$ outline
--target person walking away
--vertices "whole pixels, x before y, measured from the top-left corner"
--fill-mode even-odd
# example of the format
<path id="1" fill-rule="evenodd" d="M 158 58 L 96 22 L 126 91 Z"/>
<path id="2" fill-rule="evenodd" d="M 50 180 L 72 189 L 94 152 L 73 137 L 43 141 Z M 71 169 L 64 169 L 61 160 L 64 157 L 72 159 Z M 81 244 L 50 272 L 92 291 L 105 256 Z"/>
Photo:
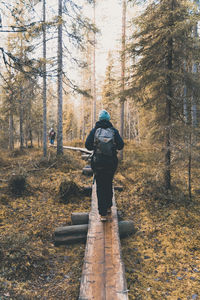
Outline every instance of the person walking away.
<path id="1" fill-rule="evenodd" d="M 98 209 L 100 216 L 101 221 L 107 221 L 107 215 L 111 213 L 113 190 L 112 184 L 115 172 L 118 164 L 117 151 L 123 149 L 124 143 L 117 129 L 113 127 L 112 123 L 110 121 L 110 114 L 104 109 L 99 112 L 99 121 L 97 121 L 94 128 L 90 132 L 86 139 L 85 146 L 88 150 L 94 150 L 94 152 L 91 161 L 91 167 L 94 173 L 96 181 L 97 193 L 98 205 Z"/>
<path id="2" fill-rule="evenodd" d="M 50 144 L 52 144 L 53 146 L 55 138 L 56 137 L 56 133 L 52 127 L 49 132 L 49 136 Z"/>

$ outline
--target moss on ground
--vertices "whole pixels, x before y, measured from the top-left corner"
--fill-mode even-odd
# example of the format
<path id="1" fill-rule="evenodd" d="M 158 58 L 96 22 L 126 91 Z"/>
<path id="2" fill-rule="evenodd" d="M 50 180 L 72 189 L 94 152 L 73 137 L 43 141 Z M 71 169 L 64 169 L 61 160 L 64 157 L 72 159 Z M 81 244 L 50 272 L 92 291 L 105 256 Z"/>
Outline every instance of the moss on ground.
<path id="1" fill-rule="evenodd" d="M 90 211 L 90 197 L 78 196 L 71 197 L 69 203 L 65 204 L 60 201 L 59 194 L 59 185 L 65 180 L 74 182 L 79 186 L 86 186 L 91 185 L 93 179 L 82 175 L 82 168 L 86 163 L 80 159 L 80 154 L 66 151 L 63 157 L 57 159 L 54 150 L 50 151 L 46 159 L 42 159 L 42 151 L 35 149 L 27 149 L 20 153 L 2 153 L 0 165 L 0 299 L 53 299 L 59 299 L 76 300 L 78 296 L 85 246 L 82 244 L 54 247 L 52 235 L 56 227 L 71 223 L 71 212 Z M 187 196 L 186 169 L 183 163 L 181 167 L 173 166 L 173 188 L 169 194 L 163 188 L 161 167 L 162 163 L 159 152 L 133 145 L 126 147 L 124 161 L 119 167 L 114 181 L 116 185 L 124 185 L 124 192 L 115 192 L 117 205 L 124 219 L 133 219 L 137 231 L 135 235 L 122 240 L 122 254 L 125 265 L 127 282 L 130 300 L 162 299 L 179 300 L 200 298 L 199 286 L 200 282 L 200 232 L 199 221 L 200 217 L 199 184 L 198 176 L 200 167 L 197 163 L 193 169 L 193 176 L 192 187 L 193 197 L 190 201 Z M 8 187 L 8 180 L 12 174 L 19 174 L 26 176 L 27 188 L 22 195 L 13 196 Z"/>
<path id="2" fill-rule="evenodd" d="M 158 300 L 165 299 L 175 300 L 200 299 L 200 229 L 199 225 L 200 213 L 200 203 L 198 191 L 198 182 L 195 172 L 197 175 L 200 166 L 196 164 L 192 171 L 192 181 L 193 195 L 192 199 L 188 199 L 186 175 L 188 167 L 183 164 L 172 168 L 172 191 L 167 193 L 163 187 L 161 169 L 160 171 L 159 153 L 146 150 L 135 147 L 130 151 L 129 156 L 122 167 L 123 179 L 119 174 L 122 184 L 126 187 L 124 193 L 119 195 L 117 201 L 118 209 L 120 209 L 125 217 L 133 220 L 137 231 L 135 235 L 121 241 L 122 247 L 122 253 L 125 265 L 127 282 L 129 291 L 129 299 L 148 299 L 149 300 L 154 299 Z M 134 158 L 132 162 L 130 157 Z"/>
<path id="3" fill-rule="evenodd" d="M 21 155 L 8 155 L 4 153 L 3 161 L 0 176 L 0 229 L 1 233 L 0 238 L 0 299 L 76 299 L 79 291 L 80 279 L 85 246 L 84 244 L 55 247 L 53 243 L 53 233 L 56 227 L 71 223 L 71 213 L 75 211 L 89 211 L 90 207 L 90 197 L 71 197 L 68 204 L 63 204 L 60 200 L 59 189 L 60 183 L 67 179 L 72 181 L 81 186 L 91 184 L 91 178 L 84 178 L 80 168 L 85 165 L 79 158 L 78 154 L 67 153 L 61 158 L 57 159 L 53 151 L 50 151 L 48 159 L 41 159 L 42 154 L 39 150 L 29 149 Z M 28 189 L 21 195 L 14 196 L 9 189 L 9 178 L 11 174 L 23 174 L 27 175 Z"/>

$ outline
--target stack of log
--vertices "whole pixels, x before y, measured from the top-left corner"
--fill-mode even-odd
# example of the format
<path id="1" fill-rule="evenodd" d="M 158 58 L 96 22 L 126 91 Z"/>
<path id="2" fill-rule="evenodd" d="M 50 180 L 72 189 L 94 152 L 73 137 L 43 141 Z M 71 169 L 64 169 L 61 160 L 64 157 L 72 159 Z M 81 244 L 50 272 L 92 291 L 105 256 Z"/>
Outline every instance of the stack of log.
<path id="1" fill-rule="evenodd" d="M 88 226 L 89 217 L 89 213 L 85 212 L 81 212 L 83 213 L 72 213 L 71 216 L 72 225 L 60 227 L 56 228 L 55 232 L 54 233 L 54 245 L 57 246 L 62 245 L 71 244 L 79 242 L 85 242 L 87 238 Z M 119 232 L 120 238 L 123 238 L 129 236 L 134 233 L 136 232 L 133 222 L 133 221 L 129 220 L 127 221 L 119 221 L 118 226 L 119 224 Z"/>

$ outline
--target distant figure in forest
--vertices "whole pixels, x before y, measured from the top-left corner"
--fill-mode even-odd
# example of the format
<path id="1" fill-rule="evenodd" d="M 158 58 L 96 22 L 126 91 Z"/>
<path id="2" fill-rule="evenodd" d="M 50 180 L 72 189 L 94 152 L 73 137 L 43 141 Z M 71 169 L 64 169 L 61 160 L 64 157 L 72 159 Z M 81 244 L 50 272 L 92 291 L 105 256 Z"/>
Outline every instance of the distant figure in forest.
<path id="1" fill-rule="evenodd" d="M 117 129 L 113 127 L 112 123 L 110 121 L 110 114 L 104 109 L 99 112 L 99 121 L 97 121 L 94 128 L 90 132 L 87 138 L 85 143 L 85 147 L 89 150 L 94 150 L 91 161 L 91 167 L 94 173 L 96 181 L 97 188 L 98 208 L 101 220 L 102 221 L 107 221 L 107 215 L 111 213 L 112 202 L 113 192 L 112 184 L 115 172 L 118 164 L 117 151 L 123 149 L 124 143 Z"/>
<path id="2" fill-rule="evenodd" d="M 49 132 L 49 138 L 50 144 L 52 144 L 53 146 L 55 138 L 56 137 L 56 133 L 52 127 Z"/>

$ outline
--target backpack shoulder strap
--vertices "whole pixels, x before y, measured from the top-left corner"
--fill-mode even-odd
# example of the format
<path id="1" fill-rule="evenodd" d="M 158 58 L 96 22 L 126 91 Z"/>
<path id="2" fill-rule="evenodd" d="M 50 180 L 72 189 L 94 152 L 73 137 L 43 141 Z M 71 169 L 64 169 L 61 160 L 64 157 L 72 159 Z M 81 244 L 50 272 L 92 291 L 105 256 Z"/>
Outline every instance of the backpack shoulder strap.
<path id="1" fill-rule="evenodd" d="M 94 135 L 94 142 L 96 142 L 99 135 L 101 134 L 102 128 L 97 128 Z"/>

